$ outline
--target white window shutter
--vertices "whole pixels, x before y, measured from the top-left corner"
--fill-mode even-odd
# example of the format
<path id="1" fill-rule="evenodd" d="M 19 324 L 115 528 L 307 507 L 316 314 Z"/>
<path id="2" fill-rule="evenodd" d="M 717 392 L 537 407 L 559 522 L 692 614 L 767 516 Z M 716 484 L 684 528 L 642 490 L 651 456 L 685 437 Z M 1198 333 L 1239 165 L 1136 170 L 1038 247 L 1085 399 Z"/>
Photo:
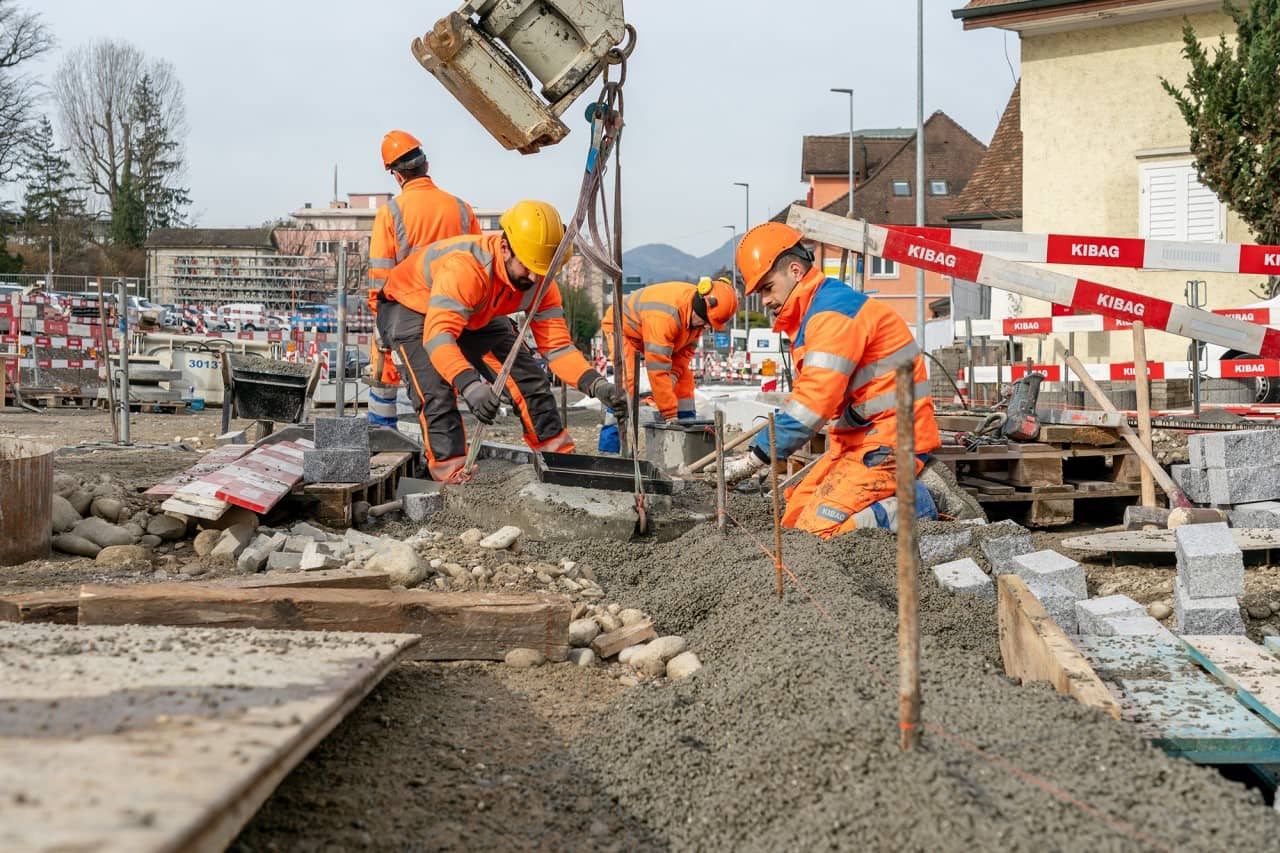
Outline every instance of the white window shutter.
<path id="1" fill-rule="evenodd" d="M 1180 208 L 1180 190 L 1177 167 L 1155 167 L 1144 170 L 1144 188 L 1146 195 L 1146 215 L 1143 222 L 1143 236 L 1148 239 L 1175 240 L 1185 239 L 1180 232 L 1179 225 L 1182 218 Z"/>
<path id="2" fill-rule="evenodd" d="M 1185 177 L 1187 206 L 1186 240 L 1191 241 L 1216 242 L 1222 240 L 1221 213 L 1221 205 L 1216 195 L 1200 182 L 1194 168 L 1188 167 Z"/>

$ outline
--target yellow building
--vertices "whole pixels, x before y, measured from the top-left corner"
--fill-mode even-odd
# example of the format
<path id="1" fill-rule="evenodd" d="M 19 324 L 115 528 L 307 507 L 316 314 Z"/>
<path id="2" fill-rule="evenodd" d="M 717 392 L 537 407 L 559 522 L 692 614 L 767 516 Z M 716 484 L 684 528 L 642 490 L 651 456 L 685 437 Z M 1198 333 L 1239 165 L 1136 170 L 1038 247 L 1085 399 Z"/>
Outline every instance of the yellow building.
<path id="1" fill-rule="evenodd" d="M 1182 88 L 1190 67 L 1181 54 L 1183 21 L 1188 19 L 1203 43 L 1213 46 L 1223 33 L 1231 38 L 1235 25 L 1217 0 L 974 0 L 952 13 L 969 29 L 996 27 L 1017 32 L 1021 42 L 1021 124 L 1023 135 L 1023 229 L 1027 232 L 1137 237 L 1179 241 L 1254 242 L 1249 229 L 1197 180 L 1189 147 L 1189 131 L 1172 98 L 1161 88 L 1161 77 Z M 1259 301 L 1265 293 L 1265 277 L 1214 272 L 1200 273 L 1057 266 L 1055 270 L 1182 304 L 1188 279 L 1206 280 L 1209 309 L 1237 307 Z M 1076 350 L 1085 361 L 1123 361 L 1132 357 L 1132 336 L 1126 332 L 1077 333 Z M 1049 316 L 1049 306 L 1037 300 L 992 292 L 992 318 Z M 1187 339 L 1154 331 L 1147 338 L 1150 358 L 1179 361 L 1187 356 Z M 1046 340 L 1043 355 L 1060 360 L 1067 339 Z"/>

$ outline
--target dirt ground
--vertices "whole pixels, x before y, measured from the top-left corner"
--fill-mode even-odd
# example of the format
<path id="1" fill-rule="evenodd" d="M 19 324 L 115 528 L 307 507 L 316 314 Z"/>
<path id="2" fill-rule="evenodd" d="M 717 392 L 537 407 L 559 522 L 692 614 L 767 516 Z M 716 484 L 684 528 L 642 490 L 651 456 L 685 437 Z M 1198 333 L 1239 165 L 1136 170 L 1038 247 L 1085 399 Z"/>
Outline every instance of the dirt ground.
<path id="1" fill-rule="evenodd" d="M 1280 822 L 1257 793 L 1206 768 L 1167 758 L 1128 728 L 1044 689 L 1016 687 L 1001 675 L 993 605 L 958 600 L 921 576 L 925 718 L 931 725 L 918 752 L 905 756 L 897 750 L 893 536 L 868 530 L 826 544 L 788 530 L 783 553 L 796 578 L 780 603 L 773 596 L 774 569 L 756 539 L 768 536 L 768 507 L 757 496 L 735 496 L 729 510 L 741 525 L 723 536 L 702 527 L 671 543 L 529 543 L 515 563 L 572 558 L 592 570 L 611 601 L 654 614 L 661 633 L 683 635 L 708 668 L 687 682 L 640 680 L 619 663 L 582 668 L 567 663 L 522 670 L 495 664 L 401 664 L 284 782 L 234 843 L 234 850 L 691 849 L 1136 849 L 1262 849 L 1274 846 Z M 54 468 L 83 478 L 110 476 L 136 493 L 198 459 L 197 451 L 150 448 L 59 455 Z M 59 558 L 0 570 L 0 590 L 68 587 L 85 581 L 132 583 L 166 579 L 192 556 L 178 549 L 158 572 L 104 572 L 89 559 Z M 105 413 L 0 414 L 0 433 L 67 446 L 110 438 Z M 1087 562 L 1091 595 L 1122 591 L 1142 602 L 1169 601 L 1173 566 L 1116 566 Z M 134 441 L 210 448 L 220 424 L 218 411 L 190 415 L 136 415 Z M 1280 601 L 1280 569 L 1249 568 L 1245 603 Z M 596 414 L 574 413 L 571 429 L 581 447 L 595 446 Z M 464 523 L 445 514 L 429 526 L 454 542 Z M 518 444 L 520 428 L 508 418 L 490 437 Z M 1037 546 L 1051 547 L 1074 530 L 1035 534 Z M 1270 613 L 1248 623 L 1254 637 L 1278 621 Z M 1009 772 L 1008 765 L 1035 776 L 1034 784 Z M 403 523 L 370 532 L 410 532 Z"/>

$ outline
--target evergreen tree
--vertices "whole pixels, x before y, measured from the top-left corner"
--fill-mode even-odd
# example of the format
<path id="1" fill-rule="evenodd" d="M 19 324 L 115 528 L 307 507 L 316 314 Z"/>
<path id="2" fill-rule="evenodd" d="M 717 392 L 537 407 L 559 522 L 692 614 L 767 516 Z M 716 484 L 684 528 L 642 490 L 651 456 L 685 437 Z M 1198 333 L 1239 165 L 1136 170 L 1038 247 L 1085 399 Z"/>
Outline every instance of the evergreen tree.
<path id="1" fill-rule="evenodd" d="M 131 178 L 143 212 L 143 236 L 158 228 L 180 227 L 186 224 L 185 210 L 191 203 L 189 190 L 176 184 L 183 166 L 180 143 L 173 139 L 164 117 L 163 105 L 148 73 L 143 75 L 133 91 L 131 109 L 133 132 L 130 148 Z"/>
<path id="2" fill-rule="evenodd" d="M 87 240 L 87 226 L 84 202 L 65 148 L 57 148 L 52 126 L 47 117 L 41 117 L 24 148 L 20 163 L 26 186 L 21 214 L 22 227 L 28 234 L 52 239 L 54 250 L 60 255 L 78 251 Z"/>
<path id="3" fill-rule="evenodd" d="M 1248 224 L 1262 244 L 1280 244 L 1280 152 L 1280 0 L 1252 0 L 1247 13 L 1228 0 L 1224 8 L 1236 23 L 1237 37 L 1234 53 L 1223 36 L 1211 58 L 1188 21 L 1183 26 L 1183 54 L 1192 66 L 1183 90 L 1162 78 L 1162 87 L 1174 98 L 1190 130 L 1190 142 L 1200 180 Z M 1274 296 L 1280 278 L 1272 277 L 1269 288 Z"/>
<path id="4" fill-rule="evenodd" d="M 139 185 L 133 178 L 131 164 L 126 162 L 122 171 L 115 202 L 112 211 L 112 218 L 110 234 L 112 243 L 118 246 L 141 248 L 146 240 L 146 213 Z"/>
<path id="5" fill-rule="evenodd" d="M 575 286 L 563 286 L 561 290 L 563 309 L 573 343 L 583 352 L 590 353 L 593 339 L 600 329 L 600 318 L 589 296 L 583 288 Z"/>

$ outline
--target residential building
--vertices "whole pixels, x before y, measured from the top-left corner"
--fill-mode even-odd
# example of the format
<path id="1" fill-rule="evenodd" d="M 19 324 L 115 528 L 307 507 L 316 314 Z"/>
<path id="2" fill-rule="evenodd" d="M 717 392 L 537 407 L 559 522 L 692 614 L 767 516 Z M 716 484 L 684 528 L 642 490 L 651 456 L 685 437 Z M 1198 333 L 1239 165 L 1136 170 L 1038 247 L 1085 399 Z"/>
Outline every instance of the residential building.
<path id="1" fill-rule="evenodd" d="M 1189 131 L 1172 98 L 1161 87 L 1162 77 L 1181 87 L 1191 67 L 1181 54 L 1184 20 L 1212 50 L 1221 35 L 1232 39 L 1235 25 L 1217 0 L 972 0 L 952 13 L 969 29 L 996 27 L 1016 32 L 1021 39 L 1022 220 L 1025 231 L 1214 242 L 1252 242 L 1250 230 L 1197 179 L 1189 146 Z M 1054 269 L 1128 290 L 1181 302 L 1188 279 L 1208 279 L 1208 308 L 1236 307 L 1257 301 L 1260 277 L 1232 274 L 1058 266 Z M 1075 351 L 1092 360 L 1126 360 L 1132 357 L 1131 335 L 1099 332 L 1076 335 Z M 1040 301 L 992 291 L 992 318 L 1049 315 L 1049 307 Z M 1187 339 L 1158 332 L 1149 333 L 1148 354 L 1162 360 L 1186 358 Z M 1067 341 L 1053 340 L 1054 357 L 1060 357 Z"/>
<path id="2" fill-rule="evenodd" d="M 854 132 L 854 162 L 855 168 L 854 217 L 883 225 L 915 225 L 916 214 L 916 140 L 914 130 L 892 129 Z M 954 212 L 958 198 L 987 150 L 984 144 L 944 113 L 938 110 L 925 121 L 925 225 L 947 226 L 947 217 Z M 805 138 L 802 153 L 802 178 L 809 184 L 808 205 L 839 216 L 848 214 L 848 135 Z M 916 268 L 870 256 L 864 266 L 864 289 L 892 306 L 909 324 L 916 322 Z M 951 296 L 951 277 L 925 271 L 925 302 Z M 814 253 L 827 274 L 839 275 L 841 249 L 819 244 Z"/>

